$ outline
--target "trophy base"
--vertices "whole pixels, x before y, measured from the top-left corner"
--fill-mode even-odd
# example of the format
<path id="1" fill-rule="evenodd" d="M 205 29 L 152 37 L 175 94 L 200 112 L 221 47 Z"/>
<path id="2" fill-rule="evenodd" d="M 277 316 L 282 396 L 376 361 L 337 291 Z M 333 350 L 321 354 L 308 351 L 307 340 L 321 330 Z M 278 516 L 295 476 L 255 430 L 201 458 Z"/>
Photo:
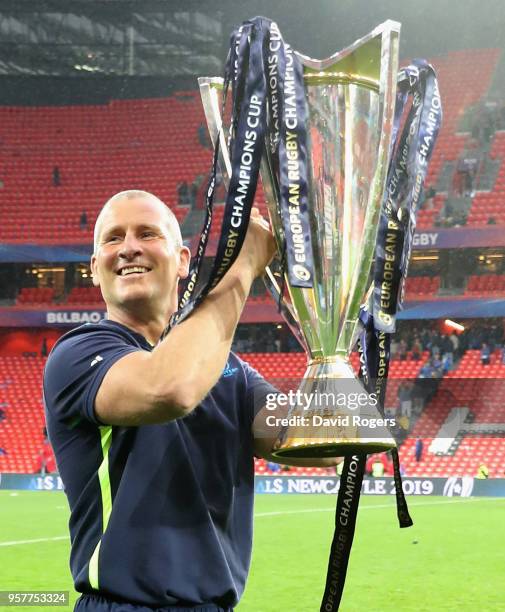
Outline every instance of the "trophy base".
<path id="1" fill-rule="evenodd" d="M 317 443 L 309 443 L 304 439 L 299 441 L 293 440 L 287 440 L 285 446 L 278 449 L 273 449 L 271 453 L 273 457 L 286 459 L 291 458 L 310 459 L 342 457 L 358 454 L 371 454 L 389 451 L 397 445 L 394 442 L 388 441 L 379 442 L 375 440 L 374 441 L 354 440 Z"/>
<path id="2" fill-rule="evenodd" d="M 323 360 L 315 360 L 310 362 L 295 396 L 301 399 L 301 404 L 292 406 L 287 417 L 287 424 L 282 430 L 271 452 L 272 456 L 282 459 L 293 458 L 314 459 L 346 456 L 356 454 L 370 454 L 389 451 L 397 446 L 388 429 L 388 420 L 382 418 L 377 407 L 379 401 L 367 392 L 355 375 L 348 361 L 341 357 L 337 356 Z"/>

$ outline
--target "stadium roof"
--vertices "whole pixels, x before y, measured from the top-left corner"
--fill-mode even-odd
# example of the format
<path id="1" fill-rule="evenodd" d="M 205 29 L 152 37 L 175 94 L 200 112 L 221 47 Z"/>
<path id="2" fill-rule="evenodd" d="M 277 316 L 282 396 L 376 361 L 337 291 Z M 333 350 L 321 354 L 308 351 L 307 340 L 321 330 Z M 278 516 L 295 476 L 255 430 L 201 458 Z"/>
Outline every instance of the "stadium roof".
<path id="1" fill-rule="evenodd" d="M 502 0 L 486 0 L 484 12 L 481 0 L 466 0 L 455 4 L 431 0 L 415 3 L 402 0 L 382 0 L 379 4 L 366 0 L 320 0 L 311 5 L 305 0 L 251 0 L 244 2 L 233 0 L 217 0 L 210 2 L 191 0 L 3 0 L 0 4 L 0 74 L 17 75 L 78 76 L 84 74 L 154 76 L 173 76 L 220 73 L 227 48 L 229 32 L 233 26 L 254 15 L 262 14 L 277 20 L 285 37 L 295 48 L 314 57 L 325 57 L 349 44 L 387 18 L 402 22 L 402 52 L 407 56 L 433 56 L 456 48 L 503 47 L 504 16 Z"/>
<path id="2" fill-rule="evenodd" d="M 100 75 L 159 75 L 176 76 L 220 70 L 222 49 L 224 40 L 219 12 L 212 5 L 191 0 L 165 2 L 117 0 L 95 1 L 72 0 L 65 2 L 57 0 L 34 1 L 30 0 L 3 0 L 0 6 L 0 74 L 18 74 L 64 76 L 90 73 Z"/>

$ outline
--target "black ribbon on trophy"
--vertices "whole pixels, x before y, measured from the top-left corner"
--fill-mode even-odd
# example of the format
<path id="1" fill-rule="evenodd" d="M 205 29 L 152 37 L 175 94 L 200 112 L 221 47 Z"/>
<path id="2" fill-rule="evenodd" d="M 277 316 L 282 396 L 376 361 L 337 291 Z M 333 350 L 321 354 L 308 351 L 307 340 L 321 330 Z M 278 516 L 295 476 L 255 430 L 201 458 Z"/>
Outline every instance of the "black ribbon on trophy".
<path id="1" fill-rule="evenodd" d="M 396 315 L 403 302 L 404 286 L 416 223 L 416 216 L 422 194 L 428 165 L 441 124 L 442 111 L 437 79 L 433 67 L 423 60 L 415 60 L 399 73 L 392 142 L 392 157 L 388 172 L 385 195 L 381 211 L 375 254 L 374 282 L 371 303 L 363 308 L 360 317 L 363 329 L 358 345 L 360 356 L 360 376 L 368 392 L 377 394 L 380 412 L 384 417 L 384 404 L 389 366 L 391 333 L 395 331 Z M 331 612 L 338 610 L 343 592 L 349 556 L 353 540 L 362 481 L 365 469 L 366 454 L 346 457 L 340 482 L 335 525 L 335 532 L 331 548 L 325 592 L 321 606 L 321 612 Z M 399 527 L 404 528 L 413 525 L 402 488 L 398 450 L 393 448 L 392 455 Z M 400 124 L 409 96 L 413 101 L 398 139 Z"/>
<path id="2" fill-rule="evenodd" d="M 297 57 L 283 40 L 276 24 L 262 17 L 257 17 L 244 23 L 231 34 L 230 49 L 225 68 L 223 102 L 224 108 L 230 83 L 232 91 L 232 114 L 228 140 L 232 171 L 226 199 L 223 221 L 215 258 L 208 278 L 205 283 L 199 283 L 203 259 L 205 255 L 212 222 L 213 201 L 216 184 L 219 144 L 219 137 L 215 146 L 211 174 L 206 195 L 206 215 L 196 255 L 193 259 L 189 275 L 184 284 L 178 310 L 173 316 L 162 337 L 163 339 L 172 327 L 186 318 L 221 280 L 237 258 L 245 238 L 256 190 L 261 159 L 266 138 L 270 146 L 273 160 L 278 172 L 280 191 L 280 211 L 284 229 L 287 272 L 292 286 L 312 288 L 313 267 L 308 215 L 308 206 L 306 125 L 307 109 L 303 79 L 303 69 Z M 268 56 L 274 57 L 275 69 L 268 68 Z M 288 170 L 296 164 L 296 175 L 292 171 L 288 181 Z"/>

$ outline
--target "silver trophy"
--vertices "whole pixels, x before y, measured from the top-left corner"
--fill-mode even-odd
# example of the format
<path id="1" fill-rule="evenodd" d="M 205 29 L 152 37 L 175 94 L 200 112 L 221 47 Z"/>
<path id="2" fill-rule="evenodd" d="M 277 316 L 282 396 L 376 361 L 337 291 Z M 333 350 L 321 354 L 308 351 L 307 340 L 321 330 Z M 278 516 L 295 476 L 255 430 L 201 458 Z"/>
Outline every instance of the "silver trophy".
<path id="1" fill-rule="evenodd" d="M 349 359 L 358 335 L 360 308 L 367 303 L 380 212 L 390 157 L 397 80 L 400 23 L 387 20 L 363 38 L 327 59 L 320 61 L 297 54 L 303 65 L 308 112 L 309 214 L 314 266 L 314 283 L 311 289 L 292 287 L 285 274 L 284 282 L 287 290 L 281 301 L 281 313 L 306 350 L 308 364 L 299 388 L 305 397 L 315 397 L 322 401 L 292 407 L 289 414 L 291 425 L 285 427 L 273 450 L 277 457 L 317 457 L 345 455 L 357 452 L 373 453 L 391 449 L 396 445 L 386 425 L 381 423 L 377 403 L 367 393 L 351 367 Z M 225 179 L 232 174 L 221 114 L 223 78 L 200 78 L 199 83 L 203 105 L 212 141 L 220 140 L 220 164 Z M 268 149 L 266 145 L 261 166 L 261 177 L 271 223 L 280 254 L 284 240 L 278 198 L 279 189 Z M 277 301 L 282 281 L 272 267 L 266 271 L 265 282 Z M 367 398 L 358 405 L 351 401 L 335 402 L 335 398 L 356 398 L 356 394 Z"/>

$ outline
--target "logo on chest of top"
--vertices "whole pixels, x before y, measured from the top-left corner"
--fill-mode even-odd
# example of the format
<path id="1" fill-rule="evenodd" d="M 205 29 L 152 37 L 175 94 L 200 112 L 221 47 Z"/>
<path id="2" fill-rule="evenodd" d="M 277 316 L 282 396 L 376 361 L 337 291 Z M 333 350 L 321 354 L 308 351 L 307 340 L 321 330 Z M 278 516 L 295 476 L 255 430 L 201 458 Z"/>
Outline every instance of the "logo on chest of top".
<path id="1" fill-rule="evenodd" d="M 229 362 L 228 361 L 222 373 L 222 377 L 226 377 L 225 378 L 233 376 L 238 370 L 240 368 L 236 367 L 231 367 Z"/>

